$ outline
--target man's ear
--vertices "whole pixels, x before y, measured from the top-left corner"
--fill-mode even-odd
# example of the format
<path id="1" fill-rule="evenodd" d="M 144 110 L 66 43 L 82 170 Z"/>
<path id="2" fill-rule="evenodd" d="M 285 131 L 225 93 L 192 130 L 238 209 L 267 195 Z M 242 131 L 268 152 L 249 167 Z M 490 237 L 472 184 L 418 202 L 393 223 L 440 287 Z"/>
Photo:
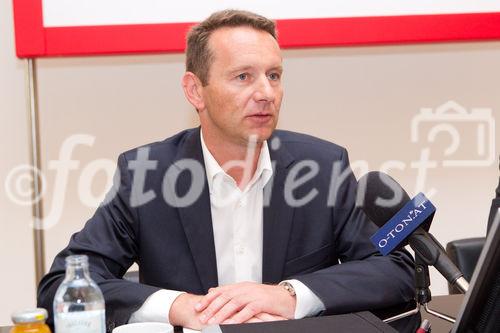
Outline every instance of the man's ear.
<path id="1" fill-rule="evenodd" d="M 186 72 L 182 78 L 182 85 L 184 92 L 185 96 L 190 103 L 195 107 L 197 111 L 199 111 L 205 108 L 205 105 L 202 94 L 203 86 L 199 79 L 194 73 L 190 72 Z"/>

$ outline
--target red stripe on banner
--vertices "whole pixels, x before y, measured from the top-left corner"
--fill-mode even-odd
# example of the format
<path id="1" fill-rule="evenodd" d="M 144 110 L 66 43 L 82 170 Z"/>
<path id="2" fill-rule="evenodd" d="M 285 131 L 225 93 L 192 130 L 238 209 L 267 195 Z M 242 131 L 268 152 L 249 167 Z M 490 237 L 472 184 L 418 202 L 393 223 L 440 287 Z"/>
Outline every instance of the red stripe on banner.
<path id="1" fill-rule="evenodd" d="M 119 25 L 105 26 L 66 27 L 50 28 L 45 28 L 47 41 L 46 50 L 46 55 L 80 55 L 103 54 L 140 53 L 171 52 L 183 52 L 185 47 L 185 37 L 189 27 L 195 23 L 174 23 L 170 24 Z"/>
<path id="2" fill-rule="evenodd" d="M 278 20 L 278 28 L 280 35 L 280 43 L 284 47 L 315 47 L 341 45 L 405 43 L 412 42 L 438 42 L 460 40 L 487 40 L 500 39 L 500 13 L 476 13 L 472 14 L 409 15 L 405 16 L 345 18 L 332 18 L 305 20 L 301 19 Z"/>
<path id="3" fill-rule="evenodd" d="M 500 39 L 500 13 L 473 13 L 469 14 L 450 14 L 339 18 L 297 19 L 277 20 L 280 44 L 284 48 L 314 47 L 404 43 L 436 42 L 474 40 L 489 40 Z M 40 56 L 57 56 L 168 52 L 183 52 L 185 47 L 185 35 L 191 23 L 123 25 L 64 27 L 34 29 L 37 24 L 29 23 L 26 27 L 27 18 L 22 17 L 23 25 L 18 20 L 26 12 L 16 14 L 16 32 L 17 53 L 19 57 Z M 41 7 L 41 0 L 14 0 L 17 8 L 21 4 L 36 3 Z M 29 30 L 33 30 L 35 34 L 30 36 L 25 34 Z M 36 22 L 41 23 L 41 8 Z M 44 39 L 46 48 L 42 48 Z"/>
<path id="4" fill-rule="evenodd" d="M 13 0 L 13 8 L 16 46 L 16 53 L 18 57 L 33 57 L 46 55 L 45 44 L 45 34 L 43 25 L 42 4 L 42 0 Z"/>

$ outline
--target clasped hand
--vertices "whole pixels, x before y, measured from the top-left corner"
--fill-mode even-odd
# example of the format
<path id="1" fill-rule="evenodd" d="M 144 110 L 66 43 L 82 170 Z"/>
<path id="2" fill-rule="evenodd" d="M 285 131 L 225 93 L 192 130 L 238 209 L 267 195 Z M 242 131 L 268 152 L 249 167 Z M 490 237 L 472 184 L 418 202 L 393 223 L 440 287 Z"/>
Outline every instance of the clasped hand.
<path id="1" fill-rule="evenodd" d="M 243 282 L 210 289 L 206 295 L 202 296 L 187 294 L 180 295 L 172 305 L 170 312 L 170 323 L 194 329 L 200 329 L 211 324 L 229 324 L 246 323 L 292 319 L 295 311 L 296 299 L 287 292 L 281 285 L 267 285 L 250 282 Z"/>

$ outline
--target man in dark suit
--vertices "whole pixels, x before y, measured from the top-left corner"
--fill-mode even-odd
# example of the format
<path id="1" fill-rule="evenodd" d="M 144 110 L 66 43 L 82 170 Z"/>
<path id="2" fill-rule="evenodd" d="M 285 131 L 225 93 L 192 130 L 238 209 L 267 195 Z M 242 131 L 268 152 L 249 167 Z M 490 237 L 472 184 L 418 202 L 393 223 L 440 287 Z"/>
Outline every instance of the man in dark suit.
<path id="1" fill-rule="evenodd" d="M 64 257 L 73 254 L 87 254 L 89 258 L 91 276 L 99 285 L 105 297 L 108 329 L 128 322 L 147 321 L 163 321 L 186 327 L 200 328 L 208 324 L 251 322 L 297 318 L 314 315 L 381 309 L 413 300 L 413 260 L 406 251 L 397 251 L 386 257 L 378 255 L 368 238 L 377 230 L 356 204 L 357 183 L 350 169 L 346 150 L 336 145 L 310 136 L 275 130 L 282 98 L 282 59 L 272 20 L 240 10 L 217 12 L 189 32 L 187 47 L 186 72 L 182 80 L 184 93 L 199 115 L 201 127 L 184 131 L 166 140 L 126 152 L 119 157 L 116 183 L 105 201 L 81 231 L 72 236 L 70 243 L 55 259 L 50 271 L 39 284 L 39 305 L 51 310 L 54 293 L 64 277 Z M 140 284 L 122 280 L 123 275 L 135 261 L 140 267 Z"/>

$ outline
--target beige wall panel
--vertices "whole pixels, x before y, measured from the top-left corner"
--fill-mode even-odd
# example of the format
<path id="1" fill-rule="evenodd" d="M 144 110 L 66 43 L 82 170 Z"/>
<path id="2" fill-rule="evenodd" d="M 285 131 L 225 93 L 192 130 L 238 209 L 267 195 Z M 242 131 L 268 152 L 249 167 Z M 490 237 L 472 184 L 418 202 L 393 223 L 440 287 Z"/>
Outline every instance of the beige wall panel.
<path id="1" fill-rule="evenodd" d="M 87 207 L 80 199 L 78 192 L 78 183 L 84 169 L 95 159 L 107 159 L 115 163 L 119 153 L 139 145 L 160 140 L 185 128 L 198 126 L 196 112 L 185 102 L 180 85 L 180 78 L 183 72 L 182 55 L 130 56 L 63 59 L 44 59 L 39 62 L 40 102 L 42 111 L 41 126 L 43 134 L 44 164 L 49 184 L 53 185 L 56 178 L 56 171 L 49 168 L 50 161 L 58 159 L 62 143 L 69 137 L 78 133 L 92 136 L 95 140 L 93 146 L 77 145 L 71 158 L 79 161 L 79 167 L 69 173 L 67 187 L 64 193 L 64 203 L 50 195 L 46 203 L 46 214 L 50 214 L 62 207 L 62 214 L 58 223 L 47 231 L 47 260 L 50 261 L 67 243 L 71 234 L 82 227 L 84 222 L 93 214 L 95 207 Z M 94 194 L 104 193 L 107 178 L 104 172 L 97 174 L 91 185 Z"/>

